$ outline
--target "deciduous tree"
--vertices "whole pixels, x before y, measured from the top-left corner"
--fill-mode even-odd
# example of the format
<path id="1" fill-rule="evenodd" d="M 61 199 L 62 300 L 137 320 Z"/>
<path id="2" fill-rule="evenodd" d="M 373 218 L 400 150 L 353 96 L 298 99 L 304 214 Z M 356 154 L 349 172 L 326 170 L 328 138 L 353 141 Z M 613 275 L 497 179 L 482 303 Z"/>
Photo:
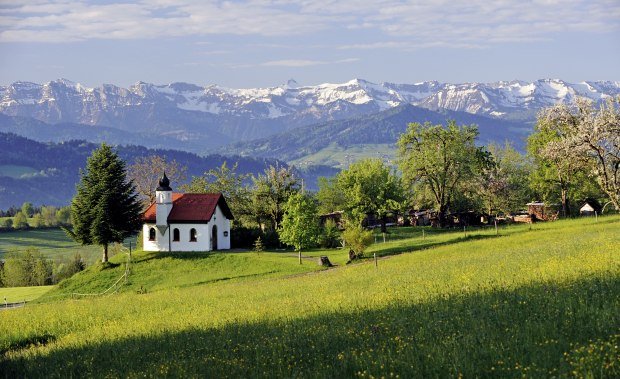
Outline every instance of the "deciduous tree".
<path id="1" fill-rule="evenodd" d="M 12 228 L 13 224 L 13 219 L 9 218 L 7 218 L 2 221 L 0 221 L 0 226 L 6 229 L 8 229 Z"/>
<path id="2" fill-rule="evenodd" d="M 571 105 L 562 104 L 547 109 L 539 116 L 539 123 L 557 132 L 555 137 L 546 143 L 538 152 L 541 156 L 557 165 L 558 170 L 567 166 L 593 176 L 616 209 L 620 210 L 620 97 L 615 99 L 610 98 L 597 109 L 590 100 L 578 99 Z"/>
<path id="3" fill-rule="evenodd" d="M 486 212 L 489 214 L 496 212 L 513 212 L 518 210 L 524 206 L 531 197 L 528 178 L 531 169 L 531 165 L 527 158 L 513 148 L 511 144 L 507 143 L 503 146 L 491 143 L 488 147 L 490 163 L 483 166 L 478 180 L 476 184 L 477 191 L 480 195 Z"/>
<path id="4" fill-rule="evenodd" d="M 22 251 L 10 251 L 7 255 L 2 272 L 2 283 L 8 287 L 33 286 L 51 284 L 53 261 L 46 259 L 37 249 L 29 248 Z"/>
<path id="5" fill-rule="evenodd" d="M 137 158 L 135 162 L 127 168 L 127 174 L 129 179 L 133 181 L 137 192 L 144 206 L 147 206 L 155 201 L 155 191 L 162 173 L 165 172 L 170 181 L 174 185 L 184 181 L 186 177 L 187 167 L 180 165 L 176 160 L 168 161 L 163 157 L 155 155 Z"/>
<path id="6" fill-rule="evenodd" d="M 70 225 L 71 221 L 71 217 L 70 206 L 66 206 L 68 207 L 63 207 L 59 209 L 56 215 L 58 223 L 61 225 L 65 226 Z"/>
<path id="7" fill-rule="evenodd" d="M 248 187 L 246 182 L 250 176 L 249 174 L 237 174 L 237 166 L 236 162 L 231 169 L 228 166 L 226 161 L 219 168 L 210 170 L 203 176 L 193 177 L 189 185 L 180 186 L 183 191 L 193 193 L 222 193 L 235 218 L 234 223 L 238 223 L 244 225 L 251 223 L 251 192 Z"/>
<path id="8" fill-rule="evenodd" d="M 533 158 L 534 168 L 530 177 L 530 182 L 534 190 L 542 194 L 545 199 L 551 198 L 551 193 L 555 192 L 559 194 L 562 210 L 562 217 L 570 216 L 571 191 L 584 165 L 582 160 L 571 159 L 572 151 L 566 144 L 557 144 L 569 135 L 571 131 L 568 125 L 547 116 L 549 109 L 540 112 L 533 134 L 528 137 L 528 154 Z M 551 150 L 550 146 L 555 146 Z"/>
<path id="9" fill-rule="evenodd" d="M 57 226 L 58 224 L 57 215 L 58 211 L 56 207 L 50 206 L 42 206 L 40 214 L 43 222 L 45 226 Z"/>
<path id="10" fill-rule="evenodd" d="M 381 222 L 383 232 L 385 232 L 386 218 L 388 213 L 400 209 L 401 203 L 404 199 L 404 192 L 401 180 L 391 168 L 387 166 L 379 159 L 371 158 L 361 160 L 353 164 L 346 170 L 341 171 L 337 177 L 337 184 L 344 197 L 345 216 L 353 223 L 361 224 L 362 219 L 369 213 L 377 214 Z"/>
<path id="11" fill-rule="evenodd" d="M 254 179 L 254 186 L 252 196 L 253 204 L 254 208 L 253 213 L 259 223 L 266 219 L 270 222 L 272 230 L 279 230 L 279 226 L 284 213 L 284 206 L 292 194 L 299 192 L 299 180 L 295 176 L 291 168 L 271 166 L 264 171 L 264 174 L 260 175 Z"/>
<path id="12" fill-rule="evenodd" d="M 33 217 L 35 211 L 34 208 L 33 204 L 29 202 L 24 202 L 22 205 L 21 210 L 24 215 L 29 218 L 32 217 Z"/>
<path id="13" fill-rule="evenodd" d="M 459 186 L 465 182 L 474 180 L 483 162 L 488 156 L 483 148 L 476 147 L 475 142 L 478 132 L 476 125 L 466 126 L 457 126 L 454 121 L 450 121 L 447 126 L 439 125 L 412 123 L 408 125 L 408 130 L 398 139 L 399 153 L 399 165 L 403 173 L 403 178 L 406 184 L 412 189 L 430 192 L 438 211 L 440 225 L 445 225 L 445 216 Z"/>
<path id="14" fill-rule="evenodd" d="M 343 210 L 346 202 L 345 197 L 341 189 L 338 185 L 338 177 L 336 176 L 331 178 L 321 177 L 318 178 L 318 187 L 319 189 L 316 194 L 319 205 L 319 211 L 321 214 L 325 214 Z"/>
<path id="15" fill-rule="evenodd" d="M 279 239 L 284 243 L 293 246 L 299 254 L 299 262 L 301 265 L 301 250 L 311 247 L 317 243 L 320 232 L 318 215 L 317 214 L 317 205 L 313 198 L 305 194 L 299 193 L 294 193 L 290 195 L 284 208 L 285 212 L 281 224 L 279 231 Z"/>
<path id="16" fill-rule="evenodd" d="M 14 216 L 13 221 L 13 227 L 16 229 L 25 229 L 29 228 L 28 220 L 27 219 L 26 215 L 22 212 L 20 211 Z"/>

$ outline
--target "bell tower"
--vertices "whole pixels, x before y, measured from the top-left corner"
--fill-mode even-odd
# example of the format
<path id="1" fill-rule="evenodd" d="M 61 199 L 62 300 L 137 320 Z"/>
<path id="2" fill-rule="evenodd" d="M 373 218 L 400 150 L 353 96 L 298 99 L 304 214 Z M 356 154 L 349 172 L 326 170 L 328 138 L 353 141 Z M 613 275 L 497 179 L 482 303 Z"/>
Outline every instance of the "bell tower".
<path id="1" fill-rule="evenodd" d="M 156 226 L 167 226 L 167 220 L 168 216 L 171 211 L 173 206 L 172 199 L 172 189 L 170 186 L 170 182 L 164 171 L 162 178 L 159 181 L 159 185 L 156 190 Z"/>

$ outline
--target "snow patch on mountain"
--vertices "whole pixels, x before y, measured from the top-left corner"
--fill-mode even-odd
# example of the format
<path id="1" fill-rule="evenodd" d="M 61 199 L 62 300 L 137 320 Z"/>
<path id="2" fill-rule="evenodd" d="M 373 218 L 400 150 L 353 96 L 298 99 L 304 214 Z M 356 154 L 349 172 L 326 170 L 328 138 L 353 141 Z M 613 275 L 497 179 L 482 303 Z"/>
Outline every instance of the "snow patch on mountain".
<path id="1" fill-rule="evenodd" d="M 0 112 L 7 114 L 34 117 L 47 122 L 58 122 L 63 121 L 93 124 L 105 122 L 112 124 L 115 115 L 130 109 L 168 108 L 219 115 L 245 117 L 252 119 L 276 119 L 289 116 L 308 115 L 319 121 L 342 117 L 347 117 L 381 111 L 405 104 L 410 104 L 434 110 L 445 109 L 503 118 L 515 113 L 524 112 L 530 117 L 540 108 L 563 102 L 571 102 L 577 97 L 584 97 L 598 102 L 608 97 L 620 95 L 620 82 L 600 81 L 570 83 L 557 79 L 543 79 L 532 82 L 515 80 L 490 83 L 468 83 L 454 84 L 432 81 L 410 84 L 374 83 L 361 79 L 354 79 L 344 83 L 325 83 L 313 86 L 301 86 L 292 79 L 279 87 L 233 89 L 215 85 L 203 86 L 187 83 L 175 83 L 161 85 L 139 82 L 127 88 L 106 84 L 92 89 L 66 79 L 59 79 L 43 84 L 16 82 L 6 86 L 0 86 Z"/>

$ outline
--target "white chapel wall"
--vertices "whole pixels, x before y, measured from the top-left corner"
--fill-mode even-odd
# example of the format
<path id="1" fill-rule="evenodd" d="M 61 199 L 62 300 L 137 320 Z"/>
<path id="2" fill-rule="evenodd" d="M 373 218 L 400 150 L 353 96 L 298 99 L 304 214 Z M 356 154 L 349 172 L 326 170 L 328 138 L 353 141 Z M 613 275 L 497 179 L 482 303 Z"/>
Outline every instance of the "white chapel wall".
<path id="1" fill-rule="evenodd" d="M 143 251 L 169 251 L 169 245 L 173 251 L 209 251 L 212 249 L 211 240 L 212 226 L 217 225 L 217 245 L 218 250 L 227 250 L 231 248 L 230 222 L 222 212 L 219 206 L 217 206 L 214 215 L 208 224 L 171 224 L 162 236 L 154 224 L 143 224 Z M 152 226 L 156 232 L 156 237 L 154 241 L 149 241 L 149 233 Z M 192 228 L 196 229 L 196 242 L 190 241 L 190 231 Z M 173 241 L 174 229 L 179 229 L 179 241 Z"/>

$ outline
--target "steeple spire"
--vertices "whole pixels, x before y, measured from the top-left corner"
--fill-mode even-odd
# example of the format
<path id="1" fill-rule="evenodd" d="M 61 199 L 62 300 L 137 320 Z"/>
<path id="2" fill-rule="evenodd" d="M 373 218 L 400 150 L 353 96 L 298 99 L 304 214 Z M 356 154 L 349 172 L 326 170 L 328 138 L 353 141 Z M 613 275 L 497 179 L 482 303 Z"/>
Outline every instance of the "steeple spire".
<path id="1" fill-rule="evenodd" d="M 159 181 L 159 187 L 155 190 L 160 191 L 172 191 L 172 189 L 170 186 L 170 182 L 166 175 L 165 170 L 162 177 Z"/>

